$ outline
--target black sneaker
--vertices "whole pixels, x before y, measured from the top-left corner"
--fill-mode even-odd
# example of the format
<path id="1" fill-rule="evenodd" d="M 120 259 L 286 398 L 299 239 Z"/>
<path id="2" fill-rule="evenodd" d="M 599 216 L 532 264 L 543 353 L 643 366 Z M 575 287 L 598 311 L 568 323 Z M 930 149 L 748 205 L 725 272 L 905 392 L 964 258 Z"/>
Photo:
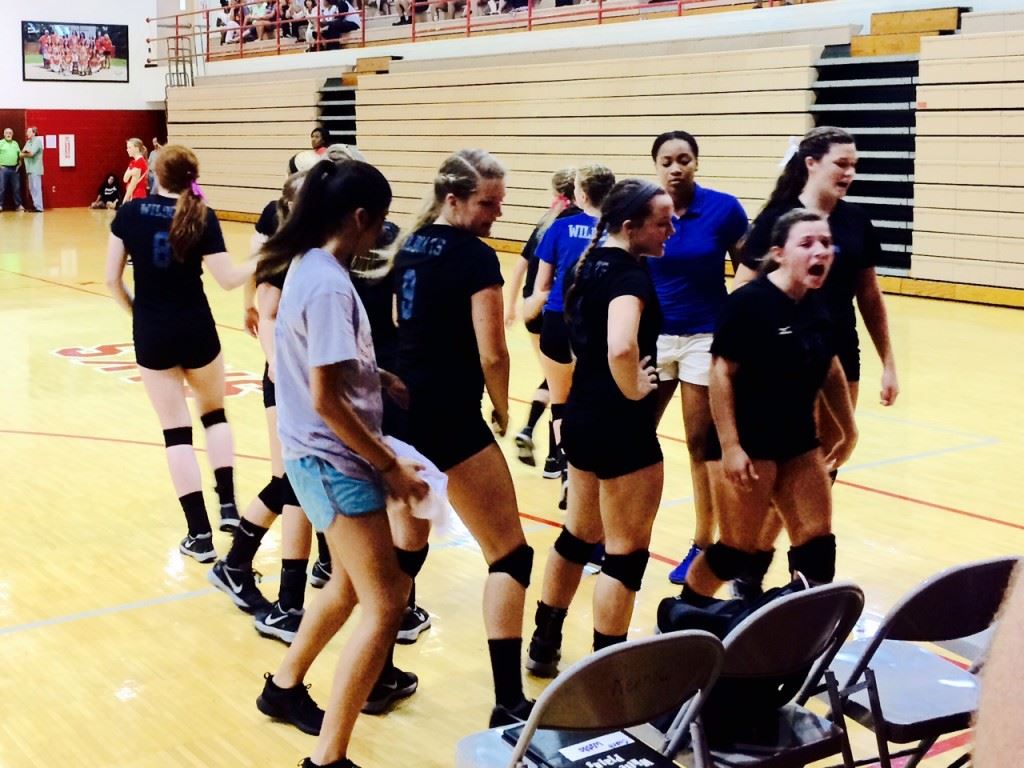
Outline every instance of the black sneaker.
<path id="1" fill-rule="evenodd" d="M 412 695 L 418 687 L 418 679 L 415 674 L 392 667 L 390 673 L 376 683 L 361 711 L 365 714 L 376 715 L 384 713 L 394 702 Z"/>
<path id="2" fill-rule="evenodd" d="M 183 554 L 191 557 L 201 563 L 211 562 L 217 559 L 217 554 L 214 548 L 212 540 L 212 533 L 207 533 L 194 536 L 190 534 L 185 536 L 179 544 L 179 551 Z"/>
<path id="3" fill-rule="evenodd" d="M 731 582 L 731 593 L 734 598 L 749 601 L 755 600 L 763 595 L 764 591 L 763 586 L 763 582 L 747 577 L 738 577 Z"/>
<path id="4" fill-rule="evenodd" d="M 518 454 L 518 460 L 525 465 L 533 467 L 536 463 L 534 452 L 535 447 L 531 432 L 523 428 L 515 437 L 515 443 Z"/>
<path id="5" fill-rule="evenodd" d="M 268 613 L 271 608 L 271 603 L 262 594 L 257 585 L 258 574 L 251 568 L 230 568 L 224 560 L 218 560 L 208 574 L 208 580 L 216 587 L 228 595 L 236 606 L 246 613 L 255 614 Z"/>
<path id="6" fill-rule="evenodd" d="M 226 532 L 232 532 L 236 531 L 240 523 L 240 517 L 235 502 L 220 504 L 220 519 L 219 530 Z"/>
<path id="7" fill-rule="evenodd" d="M 489 722 L 489 728 L 502 727 L 500 726 L 513 725 L 525 722 L 532 711 L 534 701 L 525 699 L 512 707 L 506 707 L 502 705 L 496 705 L 492 710 Z"/>
<path id="8" fill-rule="evenodd" d="M 584 574 L 595 575 L 601 572 L 606 552 L 602 542 L 595 544 L 592 550 L 587 563 L 583 567 Z"/>
<path id="9" fill-rule="evenodd" d="M 421 633 L 432 626 L 430 616 L 421 606 L 416 605 L 411 607 L 406 607 L 396 639 L 398 644 L 410 644 L 415 643 Z"/>
<path id="10" fill-rule="evenodd" d="M 265 683 L 263 690 L 256 700 L 256 704 L 259 711 L 271 718 L 292 724 L 303 732 L 315 736 L 319 735 L 325 714 L 310 697 L 308 685 L 300 684 L 290 688 L 282 688 L 274 684 L 272 673 L 264 673 Z"/>
<path id="11" fill-rule="evenodd" d="M 331 561 L 323 562 L 318 559 L 314 564 L 308 579 L 310 586 L 319 589 L 323 587 L 331 578 Z"/>
<path id="12" fill-rule="evenodd" d="M 307 757 L 299 764 L 299 768 L 360 768 L 349 759 L 345 758 L 322 765 L 313 763 L 311 759 Z"/>
<path id="13" fill-rule="evenodd" d="M 300 625 L 303 614 L 302 610 L 290 609 L 286 610 L 281 607 L 280 602 L 274 602 L 266 613 L 255 616 L 254 625 L 258 633 L 264 636 L 278 639 L 289 645 L 293 642 Z"/>
<path id="14" fill-rule="evenodd" d="M 557 479 L 561 477 L 562 468 L 559 459 L 555 456 L 548 456 L 545 461 L 543 472 L 543 477 L 546 479 Z"/>
<path id="15" fill-rule="evenodd" d="M 528 672 L 537 677 L 544 678 L 554 678 L 558 673 L 558 666 L 561 656 L 559 645 L 544 640 L 535 635 L 531 640 L 528 650 L 525 666 Z"/>

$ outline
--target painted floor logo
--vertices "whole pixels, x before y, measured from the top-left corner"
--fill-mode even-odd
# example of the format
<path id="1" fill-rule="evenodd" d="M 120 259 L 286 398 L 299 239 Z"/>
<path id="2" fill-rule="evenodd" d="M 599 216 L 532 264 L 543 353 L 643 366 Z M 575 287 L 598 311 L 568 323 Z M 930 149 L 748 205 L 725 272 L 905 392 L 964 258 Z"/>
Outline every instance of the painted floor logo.
<path id="1" fill-rule="evenodd" d="M 133 383 L 141 383 L 141 377 L 134 356 L 134 345 L 130 343 L 113 343 L 86 347 L 68 347 L 52 350 L 52 354 L 65 359 L 72 363 L 110 374 L 132 373 L 132 375 L 122 376 L 122 380 Z M 254 393 L 262 393 L 262 375 L 246 371 L 231 370 L 229 366 L 225 373 L 225 397 L 239 397 Z M 191 389 L 186 384 L 186 396 L 191 397 Z"/>

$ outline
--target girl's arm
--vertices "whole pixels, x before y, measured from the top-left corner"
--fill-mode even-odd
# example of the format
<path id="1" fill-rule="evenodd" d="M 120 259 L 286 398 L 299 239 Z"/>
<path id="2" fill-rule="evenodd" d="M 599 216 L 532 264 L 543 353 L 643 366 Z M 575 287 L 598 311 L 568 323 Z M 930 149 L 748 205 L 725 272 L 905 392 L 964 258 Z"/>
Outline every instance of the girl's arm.
<path id="1" fill-rule="evenodd" d="M 251 278 L 255 271 L 257 262 L 253 258 L 236 265 L 232 261 L 230 255 L 225 252 L 204 255 L 203 260 L 219 285 L 225 290 L 232 290 L 239 287 Z"/>
<path id="2" fill-rule="evenodd" d="M 860 271 L 857 278 L 856 297 L 859 310 L 883 365 L 880 394 L 881 403 L 886 406 L 893 405 L 899 393 L 899 387 L 894 356 L 890 341 L 887 313 L 883 297 L 879 286 L 875 269 L 871 267 Z"/>
<path id="3" fill-rule="evenodd" d="M 115 301 L 131 315 L 133 309 L 133 298 L 124 284 L 123 279 L 123 273 L 127 258 L 127 253 L 122 240 L 111 233 L 108 242 L 108 251 L 105 272 L 105 281 L 108 289 Z"/>
<path id="4" fill-rule="evenodd" d="M 280 301 L 281 290 L 267 283 L 261 283 L 256 289 L 255 300 L 259 317 L 258 332 L 258 337 L 268 364 L 268 375 L 271 381 L 275 381 L 275 357 L 274 336 L 277 313 Z"/>
<path id="5" fill-rule="evenodd" d="M 472 322 L 479 352 L 486 388 L 494 410 L 492 420 L 499 435 L 503 435 L 507 429 L 508 421 L 508 400 L 510 361 L 504 332 L 501 287 L 496 285 L 475 292 L 471 298 Z"/>
<path id="6" fill-rule="evenodd" d="M 858 435 L 852 402 L 847 381 L 838 357 L 833 357 L 830 369 L 822 388 L 822 392 L 826 405 L 841 429 L 842 436 L 836 445 L 823 447 L 827 450 L 825 460 L 830 470 L 836 469 L 848 460 L 856 446 Z"/>
<path id="7" fill-rule="evenodd" d="M 527 260 L 523 258 L 518 258 L 515 265 L 510 279 L 507 284 L 508 292 L 505 307 L 504 319 L 506 327 L 511 326 L 514 322 L 516 318 L 516 309 L 529 264 Z"/>
<path id="8" fill-rule="evenodd" d="M 123 200 L 125 203 L 129 202 L 132 198 L 133 193 L 141 178 L 141 172 L 137 167 L 132 167 L 127 170 L 123 179 L 127 186 Z"/>
<path id="9" fill-rule="evenodd" d="M 640 360 L 637 338 L 641 314 L 644 306 L 641 299 L 632 295 L 623 295 L 615 298 L 609 303 L 607 328 L 608 363 L 614 381 L 624 396 L 633 401 L 641 400 L 657 388 L 655 368 L 649 365 L 649 357 Z"/>
<path id="10" fill-rule="evenodd" d="M 740 444 L 736 419 L 734 382 L 740 364 L 716 355 L 712 360 L 709 383 L 709 395 L 712 414 L 722 452 L 723 471 L 728 479 L 743 490 L 752 490 L 753 482 L 759 479 L 753 464 Z"/>
<path id="11" fill-rule="evenodd" d="M 532 319 L 541 313 L 553 286 L 554 272 L 554 266 L 540 259 L 538 263 L 538 270 L 535 278 L 533 294 L 524 301 L 524 319 Z"/>

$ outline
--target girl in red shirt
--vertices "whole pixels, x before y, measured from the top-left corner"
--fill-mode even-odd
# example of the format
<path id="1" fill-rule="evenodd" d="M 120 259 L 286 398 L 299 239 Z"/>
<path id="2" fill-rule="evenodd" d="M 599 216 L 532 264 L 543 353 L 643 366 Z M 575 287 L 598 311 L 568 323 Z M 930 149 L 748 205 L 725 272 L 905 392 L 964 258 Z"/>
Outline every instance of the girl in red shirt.
<path id="1" fill-rule="evenodd" d="M 141 199 L 147 197 L 147 185 L 145 181 L 148 177 L 148 164 L 145 157 L 145 145 L 139 138 L 132 138 L 126 141 L 126 151 L 131 159 L 123 177 L 126 188 L 123 202 L 126 203 L 134 199 Z"/>

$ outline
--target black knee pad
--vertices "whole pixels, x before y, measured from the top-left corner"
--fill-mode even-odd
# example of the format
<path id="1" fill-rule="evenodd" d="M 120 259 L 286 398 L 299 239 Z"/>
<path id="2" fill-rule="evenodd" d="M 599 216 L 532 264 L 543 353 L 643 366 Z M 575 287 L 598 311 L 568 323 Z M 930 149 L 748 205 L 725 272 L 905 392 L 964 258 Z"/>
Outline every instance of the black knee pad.
<path id="1" fill-rule="evenodd" d="M 632 591 L 636 592 L 640 590 L 643 578 L 650 556 L 648 549 L 640 549 L 624 555 L 617 555 L 606 553 L 602 566 L 602 573 L 618 581 Z"/>
<path id="2" fill-rule="evenodd" d="M 258 494 L 260 501 L 273 513 L 279 515 L 283 509 L 282 494 L 282 478 L 274 476 Z"/>
<path id="3" fill-rule="evenodd" d="M 302 507 L 286 474 L 281 477 L 281 489 L 280 493 L 282 506 L 289 506 Z"/>
<path id="4" fill-rule="evenodd" d="M 192 427 L 180 427 L 164 430 L 163 433 L 166 448 L 179 445 L 192 445 L 193 441 L 193 432 Z"/>
<path id="5" fill-rule="evenodd" d="M 586 565 L 595 545 L 594 543 L 589 543 L 575 536 L 564 525 L 554 544 L 554 550 L 567 561 L 580 565 Z"/>
<path id="6" fill-rule="evenodd" d="M 565 404 L 557 404 L 553 403 L 550 405 L 551 419 L 554 421 L 558 421 L 563 419 L 566 406 Z"/>
<path id="7" fill-rule="evenodd" d="M 489 573 L 504 573 L 512 577 L 525 588 L 529 587 L 531 576 L 534 552 L 530 546 L 523 544 L 493 563 L 489 567 Z"/>
<path id="8" fill-rule="evenodd" d="M 756 572 L 758 565 L 758 557 L 756 553 L 748 553 L 733 547 L 724 544 L 719 541 L 713 544 L 704 551 L 705 561 L 712 572 L 717 578 L 723 581 L 727 581 Z"/>
<path id="9" fill-rule="evenodd" d="M 420 549 L 412 551 L 401 549 L 395 546 L 395 551 L 399 564 L 400 570 L 414 580 L 422 568 L 428 553 L 429 544 Z"/>
<path id="10" fill-rule="evenodd" d="M 201 422 L 205 428 L 210 428 L 210 427 L 220 423 L 227 423 L 227 420 L 225 410 L 221 408 L 209 412 L 201 416 Z"/>
<path id="11" fill-rule="evenodd" d="M 836 554 L 837 550 L 835 535 L 827 534 L 812 539 L 799 546 L 790 548 L 788 555 L 790 570 L 800 572 L 813 584 L 824 584 L 832 582 L 835 577 Z"/>

